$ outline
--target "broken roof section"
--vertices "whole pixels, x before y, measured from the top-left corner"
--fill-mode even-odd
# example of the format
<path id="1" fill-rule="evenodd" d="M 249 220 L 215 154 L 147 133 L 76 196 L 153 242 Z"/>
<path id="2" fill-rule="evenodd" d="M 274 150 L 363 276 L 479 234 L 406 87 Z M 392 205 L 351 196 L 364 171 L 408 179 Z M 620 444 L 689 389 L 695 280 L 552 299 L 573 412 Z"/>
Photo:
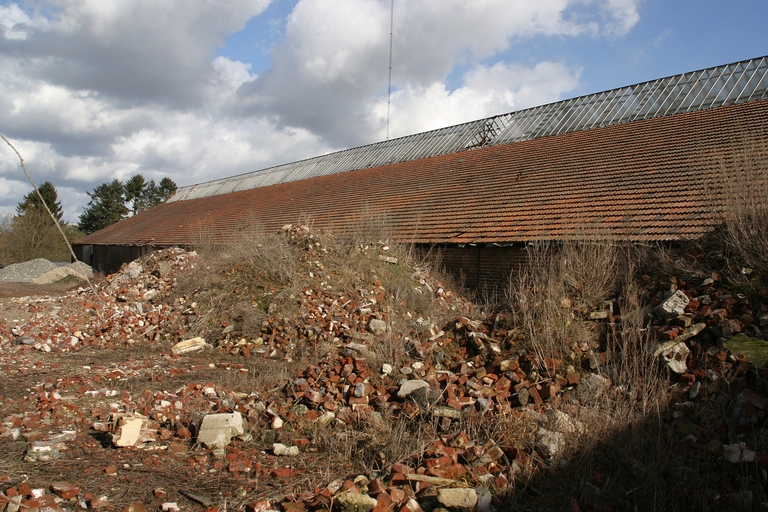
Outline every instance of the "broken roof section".
<path id="1" fill-rule="evenodd" d="M 642 120 L 736 104 L 768 98 L 768 56 L 682 74 L 501 115 L 328 154 L 236 176 L 179 188 L 169 202 L 201 198 L 335 174 L 360 169 L 376 167 L 454 153 L 461 151 L 522 141 Z"/>

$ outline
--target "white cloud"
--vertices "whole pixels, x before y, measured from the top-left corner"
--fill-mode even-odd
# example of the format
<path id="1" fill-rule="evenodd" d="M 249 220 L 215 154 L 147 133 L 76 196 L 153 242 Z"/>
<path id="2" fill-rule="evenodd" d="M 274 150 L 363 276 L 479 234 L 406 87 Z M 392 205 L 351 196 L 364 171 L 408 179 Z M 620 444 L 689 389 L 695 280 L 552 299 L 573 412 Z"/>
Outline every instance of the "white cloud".
<path id="1" fill-rule="evenodd" d="M 637 8 L 638 0 L 604 0 L 606 10 L 613 19 L 608 21 L 606 31 L 610 34 L 616 36 L 624 35 L 629 32 L 634 25 L 641 19 Z"/>
<path id="2" fill-rule="evenodd" d="M 427 103 L 416 109 L 432 113 L 435 103 L 454 110 L 425 122 L 413 121 L 413 126 L 432 125 L 445 119 L 466 120 L 461 113 L 485 111 L 463 105 L 458 99 L 465 96 L 480 102 L 480 96 L 497 95 L 496 100 L 483 99 L 487 105 L 508 105 L 514 88 L 492 80 L 496 92 L 472 90 L 481 76 L 501 72 L 484 70 L 484 61 L 495 57 L 523 39 L 540 36 L 564 37 L 616 32 L 629 29 L 637 20 L 634 0 L 540 0 L 536 2 L 501 0 L 422 0 L 418 2 L 399 2 L 395 6 L 393 82 L 404 102 L 421 98 Z M 273 55 L 273 68 L 241 87 L 242 114 L 272 116 L 285 126 L 300 126 L 322 135 L 333 146 L 363 145 L 381 137 L 381 124 L 377 122 L 379 105 L 386 93 L 389 38 L 390 2 L 382 0 L 301 0 L 289 18 L 284 43 Z M 444 91 L 446 78 L 458 64 L 466 66 L 465 89 L 449 94 Z M 501 67 L 520 72 L 519 64 L 508 62 Z M 558 90 L 560 94 L 569 90 L 556 85 L 543 90 Z M 525 90 L 515 91 L 514 97 L 526 97 Z"/>
<path id="3" fill-rule="evenodd" d="M 442 82 L 435 82 L 426 87 L 408 87 L 395 93 L 392 100 L 390 133 L 395 137 L 465 122 L 551 102 L 560 99 L 563 93 L 574 89 L 578 84 L 579 69 L 570 69 L 562 63 L 544 62 L 530 68 L 515 64 L 498 63 L 490 67 L 478 66 L 467 72 L 463 86 L 450 92 Z M 386 125 L 386 101 L 382 100 L 372 110 L 373 124 Z"/>
<path id="4" fill-rule="evenodd" d="M 37 17 L 33 18 L 23 11 L 16 3 L 5 6 L 0 6 L 0 30 L 2 30 L 3 37 L 8 40 L 25 40 L 28 36 L 30 30 L 36 28 L 43 28 L 47 26 L 47 20 L 42 17 Z"/>

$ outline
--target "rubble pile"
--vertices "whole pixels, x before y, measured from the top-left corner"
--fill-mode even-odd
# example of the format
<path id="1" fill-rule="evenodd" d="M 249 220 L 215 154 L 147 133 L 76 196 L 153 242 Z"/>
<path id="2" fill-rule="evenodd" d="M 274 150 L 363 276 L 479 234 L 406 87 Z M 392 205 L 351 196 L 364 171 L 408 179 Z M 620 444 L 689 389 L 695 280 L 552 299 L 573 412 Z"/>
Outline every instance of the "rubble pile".
<path id="1" fill-rule="evenodd" d="M 300 226 L 287 226 L 283 233 L 300 255 L 292 282 L 281 290 L 265 277 L 258 290 L 240 288 L 242 299 L 262 321 L 255 324 L 233 309 L 216 312 L 214 330 L 191 332 L 212 314 L 200 306 L 203 290 L 178 291 L 179 278 L 205 264 L 197 253 L 169 248 L 135 261 L 97 285 L 97 294 L 83 288 L 62 297 L 8 299 L 2 305 L 6 318 L 0 325 L 0 375 L 18 385 L 0 387 L 0 450 L 17 454 L 13 470 L 0 471 L 0 510 L 135 510 L 226 509 L 304 511 L 335 509 L 360 511 L 501 510 L 535 478 L 564 465 L 581 437 L 591 434 L 579 414 L 600 395 L 613 399 L 624 391 L 612 383 L 614 348 L 604 339 L 576 341 L 567 360 L 530 351 L 504 314 L 480 315 L 470 302 L 445 286 L 432 273 L 403 264 L 383 242 L 359 246 L 357 253 L 375 263 L 351 281 L 337 265 L 323 238 Z M 668 369 L 670 414 L 665 422 L 706 471 L 716 473 L 728 464 L 736 475 L 748 465 L 768 469 L 768 441 L 764 327 L 768 324 L 768 311 L 747 296 L 729 291 L 716 274 L 692 279 L 644 276 L 639 282 L 646 328 L 652 332 L 659 364 Z M 621 330 L 621 314 L 615 301 L 599 311 L 573 312 L 603 332 Z M 710 483 L 733 501 L 753 499 L 732 490 L 733 483 L 726 477 Z M 27 480 L 25 467 L 47 468 L 68 478 Z M 409 289 L 388 286 L 391 273 L 404 277 Z M 258 376 L 280 366 L 282 377 L 261 381 Z M 398 439 L 395 425 L 405 429 L 407 439 Z M 214 479 L 221 484 L 216 490 L 201 483 Z M 84 458 L 96 461 L 80 473 Z M 121 360 L 109 360 L 109 353 L 121 353 Z M 408 293 L 425 300 L 409 303 Z M 716 406 L 725 416 L 707 414 Z M 111 477 L 109 485 L 93 483 Z"/>
<path id="2" fill-rule="evenodd" d="M 13 310 L 13 317 L 0 324 L 0 349 L 17 351 L 31 350 L 65 352 L 85 347 L 108 348 L 135 344 L 147 340 L 159 341 L 166 333 L 162 333 L 164 326 L 183 311 L 173 305 L 164 304 L 159 301 L 171 290 L 176 275 L 193 267 L 197 257 L 195 253 L 172 247 L 151 256 L 142 263 L 136 261 L 126 266 L 118 273 L 109 276 L 97 286 L 96 295 L 91 289 L 82 287 L 61 297 L 42 297 L 9 299 L 4 306 L 7 312 Z"/>

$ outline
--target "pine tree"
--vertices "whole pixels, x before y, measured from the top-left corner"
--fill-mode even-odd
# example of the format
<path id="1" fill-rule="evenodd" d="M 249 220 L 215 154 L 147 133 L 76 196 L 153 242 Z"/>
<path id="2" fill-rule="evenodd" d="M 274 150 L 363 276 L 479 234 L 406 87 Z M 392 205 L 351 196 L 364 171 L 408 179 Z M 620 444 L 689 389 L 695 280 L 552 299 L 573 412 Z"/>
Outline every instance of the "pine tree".
<path id="1" fill-rule="evenodd" d="M 118 222 L 126 217 L 130 210 L 124 205 L 124 196 L 125 188 L 116 178 L 113 181 L 99 185 L 91 192 L 87 192 L 91 199 L 84 211 L 80 216 L 78 227 L 87 234 L 92 233 Z"/>
<path id="2" fill-rule="evenodd" d="M 162 179 L 159 186 L 151 179 L 148 183 L 142 175 L 138 174 L 131 177 L 125 183 L 125 191 L 124 196 L 125 202 L 129 204 L 132 212 L 134 215 L 159 204 L 163 202 L 174 193 L 177 187 L 174 181 L 167 177 Z"/>
<path id="3" fill-rule="evenodd" d="M 168 177 L 164 177 L 159 184 L 160 197 L 162 202 L 166 201 L 177 189 L 176 183 Z"/>
<path id="4" fill-rule="evenodd" d="M 144 207 L 145 201 L 145 189 L 147 184 L 142 174 L 137 174 L 126 180 L 124 187 L 124 199 L 131 207 L 132 213 L 135 214 L 147 208 Z"/>
<path id="5" fill-rule="evenodd" d="M 16 211 L 19 216 L 26 216 L 34 214 L 40 214 L 46 218 L 50 219 L 37 193 L 33 190 L 23 198 L 23 199 L 17 206 Z M 61 221 L 63 214 L 60 201 L 58 199 L 56 188 L 51 182 L 47 181 L 38 187 L 41 196 L 53 215 L 56 217 L 57 221 Z"/>

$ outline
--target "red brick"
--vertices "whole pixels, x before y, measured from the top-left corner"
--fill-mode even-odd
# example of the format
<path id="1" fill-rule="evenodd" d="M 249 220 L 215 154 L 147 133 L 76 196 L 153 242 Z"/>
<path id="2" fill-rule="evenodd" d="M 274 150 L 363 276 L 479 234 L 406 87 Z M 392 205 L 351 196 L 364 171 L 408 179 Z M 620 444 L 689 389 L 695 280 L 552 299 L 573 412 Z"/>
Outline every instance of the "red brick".
<path id="1" fill-rule="evenodd" d="M 50 485 L 50 490 L 66 501 L 77 496 L 80 492 L 80 488 L 67 482 L 62 481 L 58 482 L 55 482 Z"/>

